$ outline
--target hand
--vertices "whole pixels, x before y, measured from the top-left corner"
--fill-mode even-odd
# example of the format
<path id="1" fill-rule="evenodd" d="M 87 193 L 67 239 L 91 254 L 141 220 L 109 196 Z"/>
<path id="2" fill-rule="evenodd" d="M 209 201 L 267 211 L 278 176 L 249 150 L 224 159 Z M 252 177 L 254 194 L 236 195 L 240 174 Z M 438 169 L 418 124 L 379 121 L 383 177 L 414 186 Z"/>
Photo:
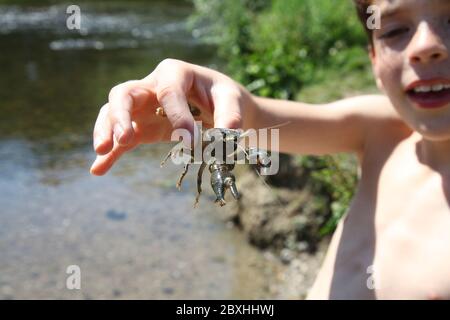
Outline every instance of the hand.
<path id="1" fill-rule="evenodd" d="M 252 117 L 254 107 L 252 95 L 243 87 L 225 75 L 214 70 L 173 59 L 166 59 L 160 63 L 152 73 L 143 79 L 125 82 L 113 88 L 109 94 L 109 101 L 100 110 L 93 133 L 94 147 L 97 157 L 91 168 L 91 173 L 95 175 L 104 175 L 124 153 L 131 150 L 140 144 L 170 141 L 172 131 L 179 128 L 186 129 L 192 134 L 194 133 L 194 118 L 189 109 L 188 102 L 200 110 L 200 116 L 195 120 L 201 120 L 204 127 L 235 128 L 245 128 Z M 156 109 L 162 106 L 167 117 L 162 117 L 156 114 Z"/>

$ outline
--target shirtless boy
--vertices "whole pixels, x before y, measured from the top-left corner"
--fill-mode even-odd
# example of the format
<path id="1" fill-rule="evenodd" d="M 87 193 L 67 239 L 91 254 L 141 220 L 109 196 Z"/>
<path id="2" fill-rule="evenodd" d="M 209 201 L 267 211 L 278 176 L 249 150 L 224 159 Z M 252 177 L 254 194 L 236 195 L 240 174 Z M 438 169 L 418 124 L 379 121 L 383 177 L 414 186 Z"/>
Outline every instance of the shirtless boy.
<path id="1" fill-rule="evenodd" d="M 181 61 L 169 59 L 162 61 L 153 72 L 144 79 L 126 82 L 113 88 L 109 95 L 109 102 L 101 108 L 94 130 L 94 148 L 98 155 L 91 169 L 92 175 L 104 175 L 122 155 L 140 144 L 169 141 L 173 128 L 184 128 L 193 131 L 193 119 L 186 102 L 191 102 L 201 109 L 203 122 L 215 127 L 242 128 L 263 128 L 290 121 L 288 125 L 280 128 L 280 150 L 287 153 L 317 155 L 351 152 L 357 155 L 362 173 L 355 196 L 348 211 L 335 232 L 322 267 L 308 297 L 314 299 L 450 299 L 450 0 L 355 0 L 359 5 L 361 17 L 369 4 L 378 5 L 381 10 L 381 28 L 370 31 L 370 54 L 375 78 L 383 95 L 361 96 L 321 105 L 316 105 L 257 97 L 251 94 L 242 86 L 225 75 L 213 70 Z M 157 117 L 154 111 L 162 105 L 168 118 Z"/>

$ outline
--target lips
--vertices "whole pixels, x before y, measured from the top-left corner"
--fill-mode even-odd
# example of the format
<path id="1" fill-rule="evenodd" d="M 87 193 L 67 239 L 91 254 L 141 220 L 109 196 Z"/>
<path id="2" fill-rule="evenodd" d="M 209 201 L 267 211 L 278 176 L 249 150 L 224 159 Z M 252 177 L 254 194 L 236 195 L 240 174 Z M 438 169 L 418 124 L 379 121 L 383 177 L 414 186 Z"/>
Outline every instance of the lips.
<path id="1" fill-rule="evenodd" d="M 429 80 L 424 80 L 416 81 L 410 84 L 406 89 L 406 93 L 410 99 L 415 104 L 419 107 L 425 109 L 433 109 L 445 107 L 446 105 L 450 104 L 450 80 L 446 79 L 433 79 Z"/>

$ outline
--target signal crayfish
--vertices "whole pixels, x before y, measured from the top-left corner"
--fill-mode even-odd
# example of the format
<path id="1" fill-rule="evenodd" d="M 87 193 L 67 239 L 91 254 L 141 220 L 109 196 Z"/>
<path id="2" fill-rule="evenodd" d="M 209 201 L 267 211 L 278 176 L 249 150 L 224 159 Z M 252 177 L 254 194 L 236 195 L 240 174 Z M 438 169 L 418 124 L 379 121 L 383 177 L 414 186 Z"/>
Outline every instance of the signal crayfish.
<path id="1" fill-rule="evenodd" d="M 182 141 L 175 145 L 166 156 L 161 163 L 161 168 L 170 157 L 175 162 L 180 164 L 179 158 L 184 163 L 184 168 L 175 186 L 180 190 L 182 182 L 188 171 L 189 167 L 192 163 L 199 163 L 200 165 L 197 175 L 197 194 L 195 200 L 194 207 L 198 206 L 199 198 L 202 192 L 202 179 L 205 168 L 208 167 L 210 174 L 210 185 L 216 197 L 215 202 L 222 206 L 226 205 L 225 196 L 227 189 L 237 201 L 241 197 L 236 186 L 236 179 L 233 173 L 236 164 L 248 163 L 256 165 L 258 174 L 268 174 L 273 163 L 272 158 L 266 150 L 255 147 L 247 147 L 241 144 L 247 136 L 251 142 L 256 131 L 251 129 L 246 131 L 239 129 L 212 128 L 205 130 L 200 130 L 200 134 L 201 141 L 194 145 L 193 149 L 186 146 L 186 144 Z M 164 112 L 161 107 L 157 109 L 157 114 L 164 116 Z M 195 107 L 191 107 L 191 113 L 198 112 Z"/>

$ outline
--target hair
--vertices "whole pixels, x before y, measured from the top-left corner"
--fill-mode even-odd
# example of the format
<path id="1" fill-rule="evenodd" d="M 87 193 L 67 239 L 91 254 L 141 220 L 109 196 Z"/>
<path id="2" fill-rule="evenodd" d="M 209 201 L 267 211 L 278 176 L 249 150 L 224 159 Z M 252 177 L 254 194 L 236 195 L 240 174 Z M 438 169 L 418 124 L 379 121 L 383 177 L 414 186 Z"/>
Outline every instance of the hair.
<path id="1" fill-rule="evenodd" d="M 367 11 L 368 7 L 372 4 L 373 0 L 353 0 L 353 1 L 355 5 L 356 9 L 359 19 L 363 25 L 364 28 L 369 38 L 369 42 L 372 46 L 373 40 L 372 36 L 373 30 L 369 29 L 367 25 L 367 20 L 369 19 L 370 15 Z"/>

